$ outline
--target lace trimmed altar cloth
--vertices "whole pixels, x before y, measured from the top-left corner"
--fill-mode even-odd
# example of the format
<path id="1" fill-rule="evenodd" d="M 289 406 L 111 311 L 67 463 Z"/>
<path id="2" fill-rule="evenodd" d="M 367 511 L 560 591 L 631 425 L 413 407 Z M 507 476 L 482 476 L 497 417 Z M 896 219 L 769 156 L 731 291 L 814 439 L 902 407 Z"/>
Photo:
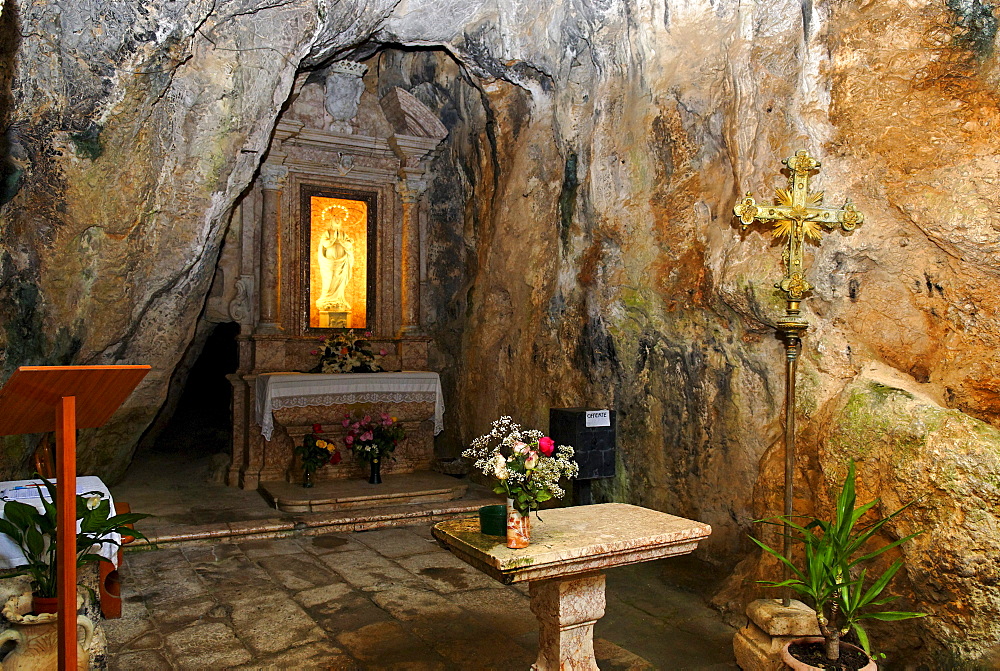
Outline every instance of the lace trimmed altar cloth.
<path id="1" fill-rule="evenodd" d="M 256 381 L 256 418 L 264 437 L 268 440 L 272 438 L 274 423 L 272 411 L 290 407 L 298 407 L 377 402 L 401 403 L 406 402 L 433 402 L 435 406 L 434 415 L 434 435 L 443 431 L 444 400 L 438 372 L 404 372 L 385 373 L 314 374 L 306 373 L 269 373 L 259 375 Z"/>

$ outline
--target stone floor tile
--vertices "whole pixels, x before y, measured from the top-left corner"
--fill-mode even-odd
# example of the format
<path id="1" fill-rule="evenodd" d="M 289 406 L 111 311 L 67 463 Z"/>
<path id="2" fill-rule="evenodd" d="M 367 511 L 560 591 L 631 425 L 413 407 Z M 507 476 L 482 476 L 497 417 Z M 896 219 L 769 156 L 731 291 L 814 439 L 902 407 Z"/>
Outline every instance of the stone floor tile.
<path id="1" fill-rule="evenodd" d="M 336 582 L 330 584 L 303 590 L 294 595 L 294 599 L 304 608 L 308 608 L 336 601 L 345 598 L 354 592 L 354 588 L 343 582 Z"/>
<path id="2" fill-rule="evenodd" d="M 405 527 L 413 533 L 428 540 L 432 541 L 436 544 L 438 543 L 432 534 L 433 523 L 428 524 L 422 524 Z"/>
<path id="3" fill-rule="evenodd" d="M 134 671 L 138 670 L 147 671 L 169 671 L 173 668 L 167 660 L 162 651 L 151 650 L 135 651 L 113 655 L 109 655 L 107 659 L 109 671 Z"/>
<path id="4" fill-rule="evenodd" d="M 528 632 L 537 632 L 538 627 L 536 618 L 530 610 L 530 599 L 519 591 L 509 588 L 503 589 L 484 589 L 450 593 L 447 598 L 450 602 L 465 609 L 475 621 L 491 627 L 510 637 L 515 637 Z"/>
<path id="5" fill-rule="evenodd" d="M 256 658 L 250 663 L 235 668 L 241 671 L 261 670 L 266 671 L 276 671 L 290 669 L 301 671 L 313 670 L 360 671 L 363 667 L 331 642 L 323 640 L 291 648 L 274 655 Z"/>
<path id="6" fill-rule="evenodd" d="M 237 638 L 230 627 L 220 622 L 195 624 L 166 635 L 166 649 L 172 654 L 175 665 L 180 669 L 204 670 L 224 668 L 246 663 L 252 659 L 252 655 Z"/>
<path id="7" fill-rule="evenodd" d="M 425 581 L 431 587 L 442 594 L 449 594 L 458 591 L 489 588 L 503 588 L 503 585 L 445 551 L 435 553 L 416 555 L 396 560 L 403 568 Z"/>
<path id="8" fill-rule="evenodd" d="M 234 631 L 243 644 L 257 655 L 277 653 L 301 644 L 325 639 L 325 634 L 297 603 L 286 595 L 269 595 L 262 597 L 249 593 L 245 597 L 231 602 L 231 620 Z"/>
<path id="9" fill-rule="evenodd" d="M 198 545 L 181 548 L 181 550 L 185 558 L 191 563 L 211 563 L 218 562 L 231 557 L 244 555 L 242 551 L 236 543 L 226 542 L 219 542 L 208 545 Z"/>
<path id="10" fill-rule="evenodd" d="M 327 533 L 318 535 L 301 537 L 300 543 L 307 552 L 319 555 L 331 553 L 362 550 L 367 547 L 355 539 L 356 534 L 350 533 Z"/>
<path id="11" fill-rule="evenodd" d="M 311 555 L 303 553 L 300 557 L 288 555 L 262 558 L 256 561 L 276 582 L 286 589 L 295 592 L 331 583 L 342 582 L 342 578 L 327 566 Z"/>
<path id="12" fill-rule="evenodd" d="M 151 618 L 158 628 L 166 634 L 189 626 L 198 622 L 220 618 L 214 618 L 209 614 L 218 607 L 216 601 L 207 595 L 201 595 L 191 598 L 157 605 L 151 609 Z"/>
<path id="13" fill-rule="evenodd" d="M 298 554 L 303 550 L 294 539 L 278 538 L 268 538 L 266 539 L 252 540 L 244 541 L 239 544 L 240 549 L 244 552 L 247 557 L 254 558 L 269 557 L 277 555 Z"/>
<path id="14" fill-rule="evenodd" d="M 383 668 L 420 670 L 453 669 L 451 665 L 435 651 L 408 632 L 397 622 L 389 621 L 371 624 L 354 631 L 346 632 L 336 637 L 339 643 L 354 657 L 360 661 L 365 669 Z"/>
<path id="15" fill-rule="evenodd" d="M 187 600 L 203 594 L 205 587 L 195 571 L 185 562 L 183 566 L 175 566 L 171 565 L 160 570 L 151 578 L 135 581 L 143 585 L 142 596 L 148 608 L 152 609 L 179 601 Z"/>
<path id="16" fill-rule="evenodd" d="M 216 562 L 206 562 L 193 564 L 193 569 L 208 588 L 212 590 L 217 590 L 235 586 L 240 587 L 246 587 L 271 583 L 271 577 L 255 562 L 243 556 L 231 556 Z"/>
<path id="17" fill-rule="evenodd" d="M 430 617 L 452 617 L 466 619 L 467 615 L 461 608 L 451 603 L 444 597 L 432 591 L 421 589 L 414 589 L 407 587 L 394 587 L 388 589 L 372 593 L 371 598 L 374 603 L 398 620 L 409 621 Z"/>
<path id="18" fill-rule="evenodd" d="M 595 657 L 601 671 L 655 671 L 655 667 L 647 661 L 636 655 L 602 638 L 595 637 L 594 642 Z"/>
<path id="19" fill-rule="evenodd" d="M 430 540 L 415 533 L 409 527 L 401 527 L 362 532 L 355 535 L 357 541 L 373 549 L 388 558 L 396 558 L 425 553 L 438 551 L 439 547 L 435 541 Z"/>
<path id="20" fill-rule="evenodd" d="M 143 605 L 142 612 L 145 616 L 139 617 L 125 617 L 123 608 L 123 617 L 101 621 L 109 641 L 109 651 L 113 653 L 134 648 L 132 642 L 155 631 L 148 612 Z"/>
<path id="21" fill-rule="evenodd" d="M 450 661 L 452 668 L 471 669 L 528 669 L 538 654 L 534 651 L 529 651 L 519 645 L 511 638 L 488 626 L 463 617 L 427 615 L 412 623 L 411 632 Z"/>
<path id="22" fill-rule="evenodd" d="M 310 616 L 318 625 L 331 634 L 336 635 L 353 631 L 370 624 L 389 621 L 391 617 L 387 612 L 376 605 L 363 593 L 353 590 L 343 597 L 312 606 L 306 609 Z"/>
<path id="23" fill-rule="evenodd" d="M 398 586 L 406 586 L 421 587 L 420 581 L 393 561 L 389 560 L 370 549 L 322 555 L 322 561 L 340 575 L 346 582 L 359 589 L 366 591 L 376 591 Z"/>

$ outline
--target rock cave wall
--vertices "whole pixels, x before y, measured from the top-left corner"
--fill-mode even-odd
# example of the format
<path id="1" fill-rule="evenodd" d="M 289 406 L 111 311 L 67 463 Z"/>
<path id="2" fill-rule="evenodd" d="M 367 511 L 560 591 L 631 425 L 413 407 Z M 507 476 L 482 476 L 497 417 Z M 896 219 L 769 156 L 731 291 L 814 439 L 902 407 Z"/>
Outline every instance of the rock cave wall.
<path id="1" fill-rule="evenodd" d="M 229 210 L 254 173 L 296 73 L 335 58 L 369 56 L 382 45 L 380 87 L 401 85 L 442 116 L 451 135 L 434 163 L 429 230 L 427 317 L 448 392 L 449 426 L 443 449 L 458 449 L 503 412 L 544 427 L 549 406 L 604 405 L 619 410 L 620 474 L 601 495 L 704 520 L 716 529 L 702 556 L 729 565 L 746 556 L 717 603 L 734 612 L 758 592 L 751 580 L 770 571 L 745 541 L 752 520 L 780 509 L 782 354 L 773 326 L 784 305 L 771 286 L 781 275 L 779 250 L 763 230 L 739 231 L 730 208 L 745 189 L 765 198 L 783 182 L 779 160 L 804 147 L 824 161 L 819 181 L 830 205 L 852 198 L 867 220 L 851 234 L 832 233 L 810 251 L 811 297 L 800 378 L 799 512 L 821 511 L 854 456 L 864 494 L 884 497 L 883 513 L 914 497 L 921 501 L 888 534 L 927 531 L 902 551 L 908 567 L 894 589 L 934 617 L 895 625 L 883 647 L 901 659 L 953 664 L 988 663 L 1000 637 L 997 552 L 998 342 L 1000 218 L 997 5 L 988 0 L 774 2 L 605 0 L 552 3 L 533 15 L 515 2 L 342 2 L 114 3 L 8 1 L 0 17 L 6 138 L 0 267 L 0 360 L 5 376 L 21 364 L 148 362 L 155 370 L 111 426 L 81 439 L 81 468 L 117 478 L 166 393 L 167 381 L 190 340 L 212 276 Z M 2 475 L 21 474 L 34 442 L 6 438 Z"/>

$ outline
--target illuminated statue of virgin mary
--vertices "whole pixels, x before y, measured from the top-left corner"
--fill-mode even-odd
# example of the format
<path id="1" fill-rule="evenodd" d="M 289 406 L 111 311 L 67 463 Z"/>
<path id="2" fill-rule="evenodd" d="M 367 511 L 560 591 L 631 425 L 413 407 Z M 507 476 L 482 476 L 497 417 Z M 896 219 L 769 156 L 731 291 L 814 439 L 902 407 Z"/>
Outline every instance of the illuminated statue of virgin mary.
<path id="1" fill-rule="evenodd" d="M 322 311 L 349 312 L 350 308 L 345 296 L 354 263 L 354 241 L 341 229 L 349 215 L 348 209 L 340 205 L 332 205 L 324 209 L 323 215 L 329 222 L 329 226 L 320 238 L 317 250 L 317 261 L 320 273 L 322 290 L 316 304 L 317 308 Z"/>

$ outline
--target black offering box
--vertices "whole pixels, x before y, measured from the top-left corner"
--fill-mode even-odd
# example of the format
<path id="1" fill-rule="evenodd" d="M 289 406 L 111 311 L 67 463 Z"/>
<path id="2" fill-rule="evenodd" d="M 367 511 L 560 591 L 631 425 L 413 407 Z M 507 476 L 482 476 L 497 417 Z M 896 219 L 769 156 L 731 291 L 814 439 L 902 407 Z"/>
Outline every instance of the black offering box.
<path id="1" fill-rule="evenodd" d="M 572 446 L 575 451 L 574 458 L 579 467 L 579 474 L 574 482 L 574 503 L 579 506 L 593 503 L 590 487 L 592 479 L 615 477 L 616 424 L 616 414 L 614 410 L 598 408 L 551 408 L 550 412 L 549 425 L 549 435 L 557 445 L 563 444 Z"/>

